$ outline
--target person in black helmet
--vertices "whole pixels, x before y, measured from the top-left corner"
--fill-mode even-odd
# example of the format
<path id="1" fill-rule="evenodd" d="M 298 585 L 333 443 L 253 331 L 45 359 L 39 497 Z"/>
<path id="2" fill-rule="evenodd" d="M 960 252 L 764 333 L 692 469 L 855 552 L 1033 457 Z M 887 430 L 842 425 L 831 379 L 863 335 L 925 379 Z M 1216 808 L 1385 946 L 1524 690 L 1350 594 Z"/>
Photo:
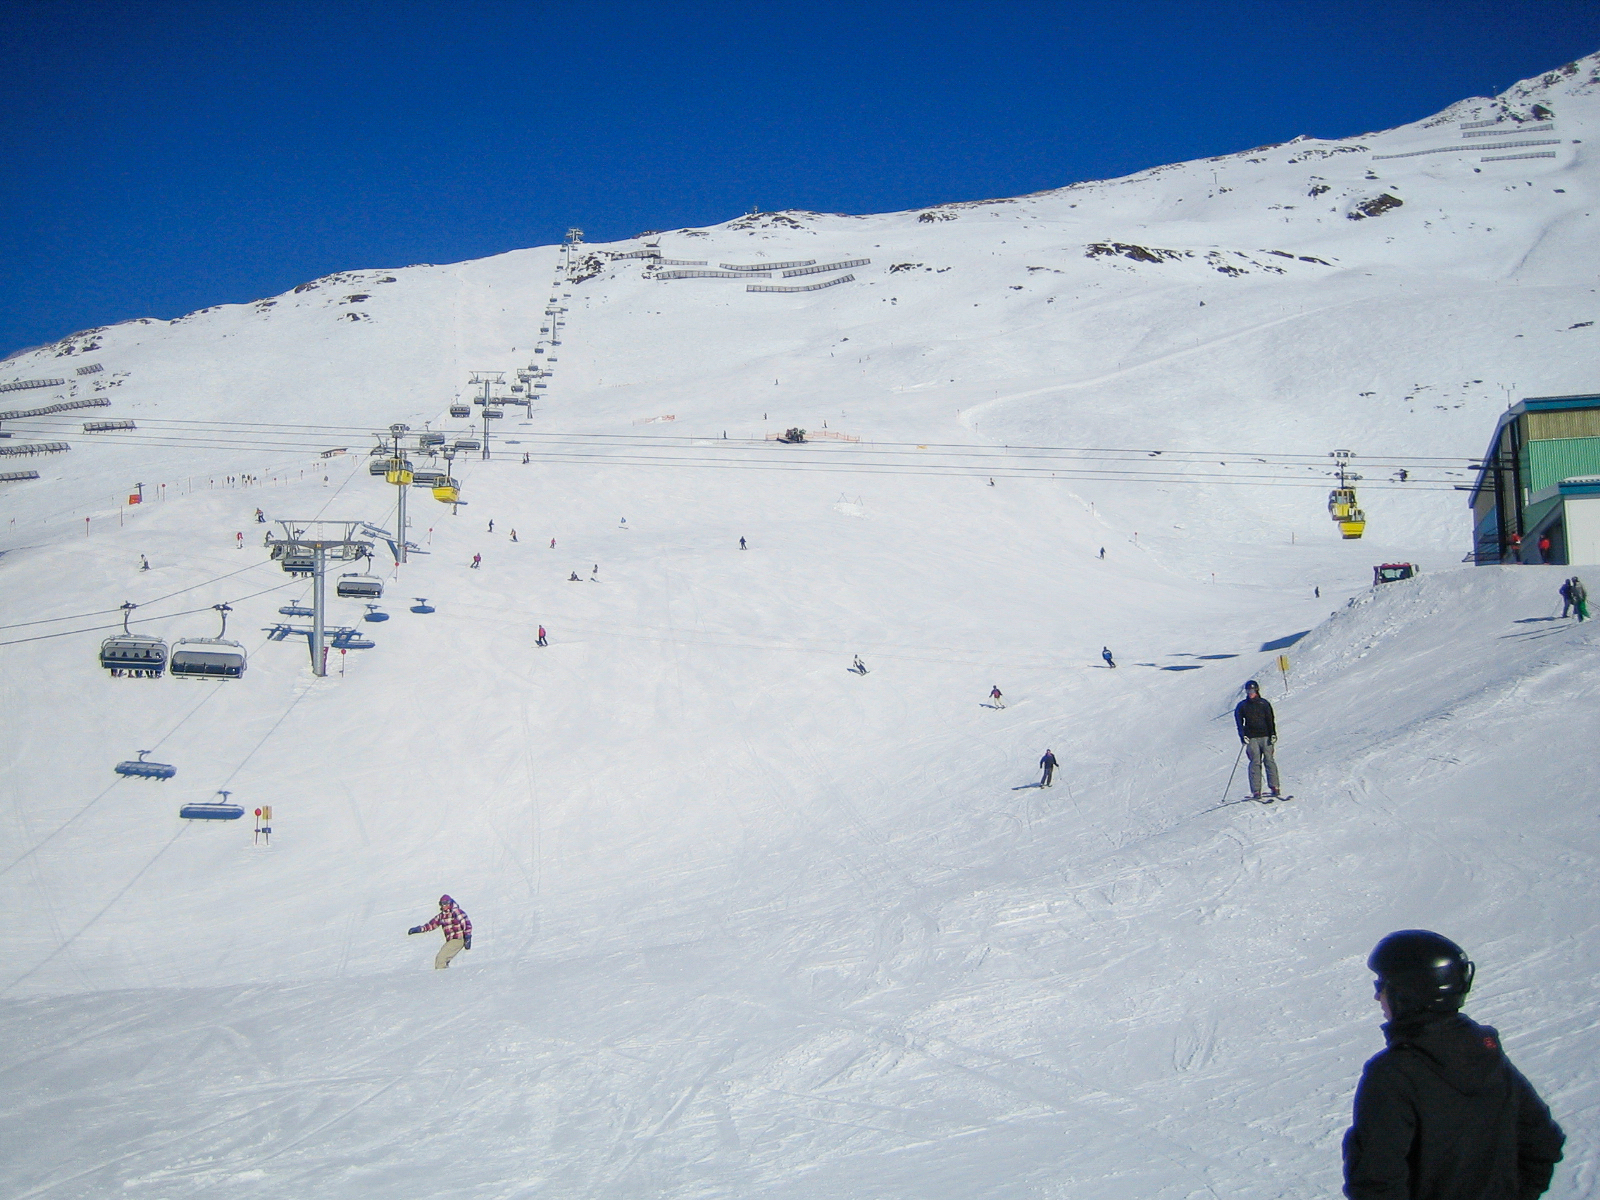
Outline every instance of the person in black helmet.
<path id="1" fill-rule="evenodd" d="M 1263 766 L 1265 766 L 1266 782 L 1273 798 L 1281 798 L 1279 774 L 1274 751 L 1276 740 L 1275 717 L 1271 703 L 1260 696 L 1258 682 L 1250 679 L 1245 685 L 1246 697 L 1235 707 L 1236 726 L 1241 743 L 1245 746 L 1249 764 L 1248 773 L 1252 797 L 1258 800 L 1263 798 Z"/>
<path id="2" fill-rule="evenodd" d="M 1384 1013 L 1387 1048 L 1366 1063 L 1354 1097 L 1353 1122 L 1343 1141 L 1345 1195 L 1353 1200 L 1533 1200 L 1548 1188 L 1565 1139 L 1543 1101 L 1502 1052 L 1497 1030 L 1475 1023 L 1459 1011 L 1476 970 L 1459 946 L 1435 932 L 1403 929 L 1380 940 L 1367 963 L 1376 976 L 1375 993 Z"/>

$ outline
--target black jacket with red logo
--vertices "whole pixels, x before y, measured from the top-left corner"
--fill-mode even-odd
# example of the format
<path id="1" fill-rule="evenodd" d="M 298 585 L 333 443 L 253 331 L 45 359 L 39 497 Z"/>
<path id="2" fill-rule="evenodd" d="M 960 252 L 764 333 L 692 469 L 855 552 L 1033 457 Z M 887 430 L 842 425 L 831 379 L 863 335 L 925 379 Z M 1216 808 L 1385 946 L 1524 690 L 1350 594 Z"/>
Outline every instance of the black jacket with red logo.
<path id="1" fill-rule="evenodd" d="M 1415 1023 L 1392 1022 L 1383 1026 L 1388 1047 L 1367 1062 L 1354 1097 L 1354 1120 L 1344 1140 L 1345 1195 L 1352 1200 L 1533 1200 L 1547 1189 L 1566 1138 L 1541 1099 L 1502 1052 L 1497 1031 L 1454 1012 Z"/>

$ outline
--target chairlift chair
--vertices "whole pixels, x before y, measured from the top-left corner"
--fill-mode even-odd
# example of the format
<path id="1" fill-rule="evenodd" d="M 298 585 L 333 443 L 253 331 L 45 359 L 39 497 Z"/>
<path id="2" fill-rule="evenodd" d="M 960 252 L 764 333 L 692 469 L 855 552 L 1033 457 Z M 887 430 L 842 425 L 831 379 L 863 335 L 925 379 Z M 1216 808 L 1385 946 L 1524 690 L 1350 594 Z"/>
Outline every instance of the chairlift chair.
<path id="1" fill-rule="evenodd" d="M 220 613 L 222 625 L 221 632 L 217 638 L 181 638 L 174 647 L 169 666 L 172 676 L 208 679 L 229 679 L 242 677 L 247 667 L 247 654 L 239 642 L 225 639 L 227 614 L 232 608 L 224 603 L 212 606 Z"/>
<path id="2" fill-rule="evenodd" d="M 315 615 L 313 607 L 292 604 L 283 606 L 278 609 L 279 614 L 289 617 L 302 618 L 309 618 Z"/>
<path id="3" fill-rule="evenodd" d="M 217 795 L 221 797 L 221 801 L 197 802 L 185 805 L 180 808 L 180 818 L 188 820 L 237 820 L 245 815 L 245 808 L 227 801 L 231 793 L 226 790 L 218 790 Z"/>
<path id="4" fill-rule="evenodd" d="M 122 606 L 124 630 L 122 634 L 109 637 L 102 642 L 99 663 L 115 677 L 159 678 L 165 670 L 168 656 L 167 646 L 163 638 L 131 634 L 128 628 L 128 619 L 136 605 L 128 601 Z"/>
<path id="5" fill-rule="evenodd" d="M 445 434 L 438 432 L 426 432 L 418 435 L 419 445 L 425 447 L 443 445 L 446 440 Z"/>
<path id="6" fill-rule="evenodd" d="M 389 614 L 378 609 L 378 605 L 374 603 L 369 603 L 366 605 L 367 611 L 364 615 L 363 620 L 371 623 L 386 622 L 389 618 Z"/>
<path id="7" fill-rule="evenodd" d="M 449 415 L 453 418 L 466 418 L 470 417 L 470 409 L 468 405 L 464 404 L 452 404 L 449 408 Z"/>
<path id="8" fill-rule="evenodd" d="M 152 751 L 140 750 L 136 760 L 126 760 L 118 763 L 114 769 L 117 774 L 127 777 L 147 778 L 161 780 L 172 778 L 176 773 L 176 768 L 169 764 L 146 761 L 145 756 Z"/>
<path id="9" fill-rule="evenodd" d="M 355 573 L 350 573 L 340 577 L 336 586 L 336 594 L 342 598 L 381 598 L 383 591 L 383 581 L 377 576 Z"/>
<path id="10" fill-rule="evenodd" d="M 314 574 L 316 565 L 314 554 L 310 551 L 300 550 L 289 550 L 282 555 L 281 567 L 284 572 L 294 575 L 307 575 Z"/>
<path id="11" fill-rule="evenodd" d="M 477 450 L 481 449 L 481 441 L 475 438 L 465 438 L 457 440 L 454 444 L 455 451 L 470 450 Z"/>

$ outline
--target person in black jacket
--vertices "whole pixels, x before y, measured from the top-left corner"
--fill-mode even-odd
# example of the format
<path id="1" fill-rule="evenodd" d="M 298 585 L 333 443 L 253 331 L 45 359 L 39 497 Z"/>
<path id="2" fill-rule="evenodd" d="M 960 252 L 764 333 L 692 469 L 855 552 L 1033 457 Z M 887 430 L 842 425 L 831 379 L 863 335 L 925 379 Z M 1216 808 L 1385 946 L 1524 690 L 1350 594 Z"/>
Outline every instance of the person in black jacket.
<path id="1" fill-rule="evenodd" d="M 1343 1141 L 1345 1196 L 1357 1200 L 1534 1200 L 1548 1188 L 1566 1138 L 1542 1100 L 1502 1051 L 1497 1030 L 1476 1023 L 1458 1011 L 1476 970 L 1458 945 L 1438 934 L 1423 930 L 1401 930 L 1382 939 L 1367 962 L 1377 977 L 1375 991 L 1387 1022 L 1382 1026 L 1388 1047 L 1366 1063 L 1354 1097 L 1353 1122 Z"/>
<path id="2" fill-rule="evenodd" d="M 1039 763 L 1042 771 L 1041 787 L 1053 787 L 1053 775 L 1058 765 L 1058 761 L 1051 750 L 1047 748 Z"/>
<path id="3" fill-rule="evenodd" d="M 1248 756 L 1249 765 L 1248 772 L 1252 798 L 1260 800 L 1263 796 L 1263 767 L 1272 798 L 1281 798 L 1279 773 L 1274 752 L 1276 740 L 1275 717 L 1271 703 L 1260 696 L 1258 682 L 1250 679 L 1245 685 L 1246 696 L 1236 707 L 1234 712 L 1238 734 Z"/>

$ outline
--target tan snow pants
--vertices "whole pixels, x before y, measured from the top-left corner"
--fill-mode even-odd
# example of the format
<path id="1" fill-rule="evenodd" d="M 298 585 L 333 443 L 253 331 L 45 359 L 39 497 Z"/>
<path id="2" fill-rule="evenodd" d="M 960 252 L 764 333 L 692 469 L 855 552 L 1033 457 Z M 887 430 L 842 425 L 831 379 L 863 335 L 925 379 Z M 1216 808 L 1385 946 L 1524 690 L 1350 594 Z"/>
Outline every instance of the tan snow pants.
<path id="1" fill-rule="evenodd" d="M 464 939 L 457 938 L 447 940 L 440 949 L 435 960 L 435 969 L 447 969 L 452 959 L 463 949 L 465 944 Z"/>

